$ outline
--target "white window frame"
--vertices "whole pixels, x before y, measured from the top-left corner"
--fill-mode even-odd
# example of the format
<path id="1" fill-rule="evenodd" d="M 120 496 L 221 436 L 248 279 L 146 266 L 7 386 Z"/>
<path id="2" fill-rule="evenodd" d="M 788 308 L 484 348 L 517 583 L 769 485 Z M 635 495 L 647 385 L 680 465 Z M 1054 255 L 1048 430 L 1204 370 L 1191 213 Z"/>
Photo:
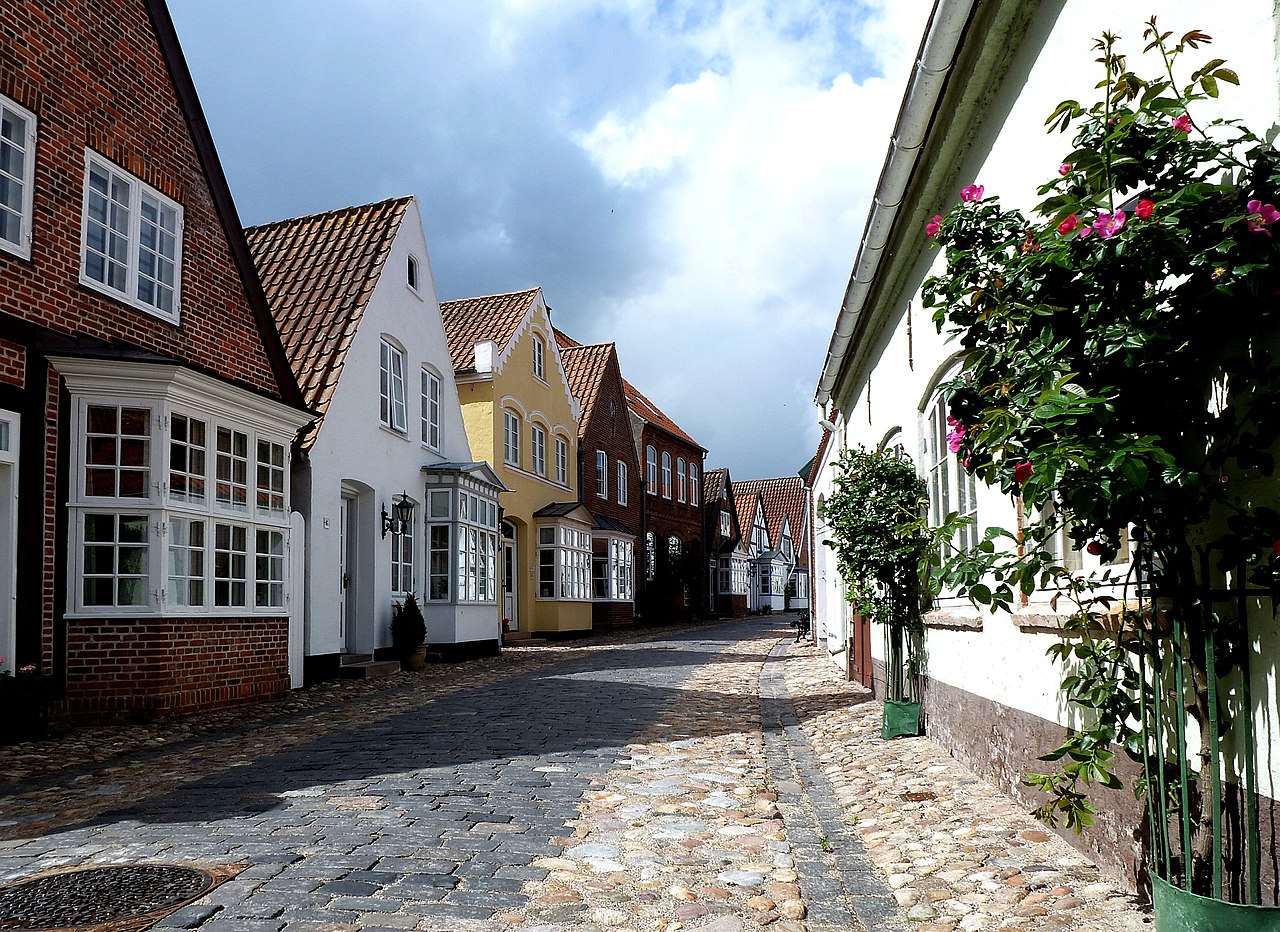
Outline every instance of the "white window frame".
<path id="1" fill-rule="evenodd" d="M 564 523 L 545 523 L 536 528 L 538 560 L 535 579 L 536 583 L 535 595 L 538 601 L 591 601 L 592 540 L 590 531 L 576 524 Z"/>
<path id="2" fill-rule="evenodd" d="M 509 410 L 504 410 L 504 463 L 518 468 L 520 464 L 520 427 L 521 419 L 519 415 Z"/>
<path id="3" fill-rule="evenodd" d="M 405 355 L 403 349 L 384 338 L 380 342 L 380 422 L 382 426 L 396 433 L 403 435 L 407 433 L 407 418 L 404 371 L 404 361 Z"/>
<path id="4" fill-rule="evenodd" d="M 68 499 L 69 547 L 66 612 L 68 618 L 205 616 L 210 617 L 278 616 L 288 614 L 289 512 L 288 451 L 295 431 L 305 423 L 305 416 L 280 405 L 173 367 L 53 357 L 52 364 L 64 377 L 71 396 Z M 145 446 L 111 468 L 146 474 L 141 495 L 120 495 L 118 484 L 109 491 L 105 480 L 89 494 L 90 412 L 101 422 L 111 409 L 145 412 L 148 425 Z M 145 541 L 103 541 L 101 547 L 119 550 L 123 542 L 145 548 L 145 558 L 134 554 L 127 568 L 117 561 L 108 572 L 101 561 L 91 566 L 85 526 L 136 516 L 145 521 Z M 212 441 L 219 434 L 244 435 L 247 454 L 245 501 L 217 494 L 217 460 Z M 145 579 L 144 602 L 121 605 L 119 584 L 113 585 L 111 604 L 96 604 L 88 578 Z M 199 422 L 208 446 L 193 461 L 190 443 L 173 441 L 175 420 L 187 427 Z M 249 468 L 261 443 L 268 453 L 265 471 Z M 195 484 L 204 494 L 190 494 Z M 198 525 L 198 538 L 189 534 Z"/>
<path id="5" fill-rule="evenodd" d="M 26 259 L 31 259 L 34 171 L 36 158 L 37 120 L 35 114 L 5 96 L 0 95 L 0 121 L 13 115 L 27 124 L 20 140 L 6 136 L 0 139 L 0 147 L 21 151 L 22 163 L 20 172 L 0 170 L 0 176 L 20 187 L 19 202 L 16 214 L 10 205 L 0 205 L 0 212 L 10 216 L 16 215 L 19 229 L 16 240 L 0 235 L 0 249 Z M 0 165 L 5 160 L 0 153 Z"/>
<path id="6" fill-rule="evenodd" d="M 669 500 L 672 498 L 672 460 L 671 455 L 665 451 L 661 455 L 662 481 L 662 497 Z"/>
<path id="7" fill-rule="evenodd" d="M 646 490 L 649 495 L 658 495 L 658 478 L 657 453 L 654 446 L 648 445 L 646 448 Z"/>
<path id="8" fill-rule="evenodd" d="M 411 253 L 407 254 L 406 271 L 406 283 L 409 289 L 415 294 L 419 294 L 419 264 L 416 256 Z"/>
<path id="9" fill-rule="evenodd" d="M 557 436 L 555 440 L 556 453 L 555 476 L 555 481 L 561 485 L 567 485 L 568 473 L 568 442 L 565 438 Z"/>
<path id="10" fill-rule="evenodd" d="M 616 468 L 617 504 L 624 506 L 628 505 L 628 498 L 629 494 L 628 485 L 628 471 L 627 464 L 621 460 L 617 460 Z"/>
<path id="11" fill-rule="evenodd" d="M 416 502 L 415 507 L 410 516 L 408 527 L 391 535 L 390 558 L 390 591 L 397 597 L 416 592 L 416 578 L 414 556 L 418 510 Z"/>
<path id="12" fill-rule="evenodd" d="M 181 290 L 184 220 L 183 207 L 134 175 L 90 149 L 86 149 L 83 188 L 79 281 L 82 285 L 114 298 L 151 316 L 176 325 L 181 321 Z M 172 257 L 159 252 L 159 261 L 172 264 L 172 283 L 161 282 L 159 275 L 142 276 L 144 242 L 143 205 L 151 207 L 158 215 L 157 227 L 162 241 L 166 235 L 172 238 Z M 90 235 L 91 222 L 108 230 L 105 252 L 93 249 L 93 254 L 104 257 L 104 263 L 116 262 L 124 267 L 122 288 L 111 284 L 111 274 L 104 265 L 104 281 L 89 275 Z M 105 224 L 91 218 L 91 206 L 95 195 L 103 197 L 93 186 L 91 180 L 95 172 L 107 175 L 109 191 L 118 184 L 128 185 L 127 203 L 107 197 L 107 215 Z M 142 277 L 149 279 L 171 292 L 171 309 L 166 309 L 157 303 L 144 300 L 138 293 Z M 110 238 L 113 233 L 122 239 L 125 256 L 111 256 Z M 111 210 L 113 205 L 127 214 L 117 226 L 112 223 Z M 171 217 L 172 230 L 163 220 Z"/>
<path id="13" fill-rule="evenodd" d="M 426 600 L 434 604 L 497 604 L 500 588 L 497 502 L 492 489 L 469 485 L 446 484 L 428 487 L 424 541 L 427 557 L 426 569 L 427 577 Z"/>
<path id="14" fill-rule="evenodd" d="M 533 340 L 533 374 L 539 379 L 546 382 L 545 368 L 546 346 L 544 339 L 541 335 L 535 334 Z"/>
<path id="15" fill-rule="evenodd" d="M 695 507 L 699 505 L 700 489 L 697 467 L 691 460 L 688 465 L 689 485 L 689 501 L 691 505 Z"/>
<path id="16" fill-rule="evenodd" d="M 597 534 L 592 537 L 592 564 L 591 593 L 592 601 L 603 602 L 629 602 L 634 600 L 634 539 L 627 537 L 620 537 L 604 534 Z M 596 554 L 597 547 L 604 553 Z"/>
<path id="17" fill-rule="evenodd" d="M 678 457 L 676 462 L 677 464 L 677 489 L 678 501 L 682 503 L 687 502 L 687 481 L 686 462 L 682 457 Z"/>
<path id="18" fill-rule="evenodd" d="M 531 439 L 532 469 L 535 474 L 545 478 L 547 474 L 547 459 L 546 455 L 547 445 L 547 430 L 537 423 L 532 423 L 531 428 Z"/>
<path id="19" fill-rule="evenodd" d="M 421 442 L 429 448 L 438 451 L 441 445 L 441 421 L 442 379 L 433 371 L 423 366 L 421 373 Z"/>
<path id="20" fill-rule="evenodd" d="M 978 523 L 977 492 L 976 476 L 963 468 L 956 454 L 950 451 L 947 440 L 948 427 L 947 423 L 948 409 L 941 393 L 935 392 L 923 416 L 923 438 L 924 454 L 921 458 L 926 470 L 925 479 L 929 500 L 928 510 L 929 526 L 938 527 L 951 512 L 974 518 L 974 523 L 960 529 L 955 535 L 954 545 L 964 550 L 973 549 L 981 539 L 981 528 Z M 944 543 L 943 559 L 947 556 Z"/>
<path id="21" fill-rule="evenodd" d="M 596 493 L 599 498 L 608 500 L 608 454 L 603 450 L 596 450 Z"/>

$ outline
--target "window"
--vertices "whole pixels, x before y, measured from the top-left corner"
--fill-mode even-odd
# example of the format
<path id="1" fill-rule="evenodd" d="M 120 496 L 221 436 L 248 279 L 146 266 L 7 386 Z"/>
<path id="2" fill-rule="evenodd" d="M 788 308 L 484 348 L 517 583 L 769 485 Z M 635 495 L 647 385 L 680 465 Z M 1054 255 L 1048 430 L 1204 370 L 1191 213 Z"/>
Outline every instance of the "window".
<path id="1" fill-rule="evenodd" d="M 946 403 L 941 397 L 937 397 L 928 413 L 924 461 L 928 468 L 927 481 L 929 500 L 929 524 L 938 527 L 952 511 L 974 519 L 974 523 L 961 528 L 955 539 L 955 545 L 966 551 L 977 545 L 981 537 L 977 524 L 976 477 L 961 466 L 949 448 L 947 438 L 948 429 Z"/>
<path id="2" fill-rule="evenodd" d="M 686 502 L 687 498 L 687 483 L 686 464 L 683 458 L 677 458 L 677 481 L 678 501 L 682 502 Z"/>
<path id="3" fill-rule="evenodd" d="M 257 443 L 257 474 L 255 490 L 256 506 L 259 515 L 282 515 L 284 511 L 285 487 L 285 452 L 283 444 L 271 442 L 260 438 Z"/>
<path id="4" fill-rule="evenodd" d="M 538 528 L 538 599 L 589 600 L 592 565 L 592 543 L 590 534 L 578 527 L 565 524 L 543 525 Z"/>
<path id="5" fill-rule="evenodd" d="M 651 581 L 655 578 L 656 568 L 657 550 L 656 537 L 654 532 L 647 532 L 645 536 L 645 549 L 646 553 L 645 570 L 645 576 L 647 581 Z"/>
<path id="6" fill-rule="evenodd" d="M 415 591 L 414 569 L 414 542 L 416 535 L 416 511 L 411 515 L 409 525 L 400 532 L 391 534 L 390 587 L 393 593 L 410 593 Z"/>
<path id="7" fill-rule="evenodd" d="M 436 374 L 424 368 L 421 372 L 421 442 L 434 450 L 439 450 L 441 441 L 440 415 L 441 411 L 441 380 Z"/>
<path id="8" fill-rule="evenodd" d="M 520 417 L 510 411 L 504 413 L 504 462 L 518 467 L 520 463 Z"/>
<path id="9" fill-rule="evenodd" d="M 557 437 L 555 442 L 556 452 L 556 472 L 555 476 L 556 482 L 562 485 L 567 485 L 568 443 L 563 438 Z"/>
<path id="10" fill-rule="evenodd" d="M 151 314 L 175 323 L 179 320 L 182 208 L 137 178 L 91 152 L 86 152 L 81 282 Z"/>
<path id="11" fill-rule="evenodd" d="M 102 514 L 88 513 L 84 515 L 83 605 L 98 607 L 147 606 L 149 597 L 150 551 L 149 516 L 145 514 Z"/>
<path id="12" fill-rule="evenodd" d="M 700 492 L 698 473 L 698 468 L 694 463 L 690 462 L 688 468 L 690 491 L 690 504 L 696 506 L 699 504 Z"/>
<path id="13" fill-rule="evenodd" d="M 406 411 L 403 354 L 399 348 L 383 340 L 380 346 L 380 393 L 381 397 L 380 416 L 382 425 L 402 434 L 406 431 Z"/>
<path id="14" fill-rule="evenodd" d="M 657 477 L 657 456 L 655 448 L 651 445 L 646 447 L 646 488 L 649 495 L 656 495 L 658 490 Z"/>
<path id="15" fill-rule="evenodd" d="M 219 426 L 217 430 L 215 497 L 217 504 L 237 510 L 247 510 L 248 484 L 248 433 Z"/>
<path id="16" fill-rule="evenodd" d="M 540 379 L 545 380 L 545 343 L 541 337 L 535 335 L 533 342 L 533 371 L 535 376 Z"/>
<path id="17" fill-rule="evenodd" d="M 547 473 L 546 444 L 546 431 L 541 426 L 534 424 L 531 429 L 532 457 L 532 464 L 533 470 L 537 475 L 546 477 Z"/>
<path id="18" fill-rule="evenodd" d="M 596 450 L 596 493 L 598 497 L 608 499 L 608 457 L 604 450 Z"/>
<path id="19" fill-rule="evenodd" d="M 427 562 L 428 582 L 427 596 L 430 601 L 465 603 L 496 603 L 498 588 L 497 503 L 468 489 L 431 489 L 428 494 Z"/>
<path id="20" fill-rule="evenodd" d="M 624 506 L 628 504 L 628 472 L 626 463 L 620 460 L 616 464 L 617 503 Z"/>
<path id="21" fill-rule="evenodd" d="M 662 494 L 664 498 L 669 499 L 672 497 L 672 466 L 670 454 L 666 452 L 662 452 Z"/>
<path id="22" fill-rule="evenodd" d="M 731 534 L 731 519 L 728 512 L 721 510 L 719 520 L 720 536 L 724 538 L 729 538 Z"/>
<path id="23" fill-rule="evenodd" d="M 244 406 L 219 412 L 209 406 L 216 395 L 201 388 L 175 385 L 170 374 L 156 375 L 149 366 L 58 358 L 55 365 L 67 376 L 71 396 L 72 459 L 68 497 L 71 537 L 67 593 L 67 616 L 228 615 L 279 614 L 287 609 L 288 535 L 288 443 L 303 420 L 271 403 L 245 398 Z M 143 397 L 116 400 L 103 393 L 124 379 Z"/>
<path id="24" fill-rule="evenodd" d="M 633 597 L 633 560 L 634 546 L 631 540 L 601 536 L 592 539 L 592 599 L 599 601 L 631 601 Z"/>
<path id="25" fill-rule="evenodd" d="M 36 131 L 35 115 L 0 96 L 0 248 L 30 258 Z"/>
<path id="26" fill-rule="evenodd" d="M 411 254 L 407 256 L 407 266 L 406 270 L 408 287 L 417 293 L 418 289 L 418 262 L 415 256 Z"/>

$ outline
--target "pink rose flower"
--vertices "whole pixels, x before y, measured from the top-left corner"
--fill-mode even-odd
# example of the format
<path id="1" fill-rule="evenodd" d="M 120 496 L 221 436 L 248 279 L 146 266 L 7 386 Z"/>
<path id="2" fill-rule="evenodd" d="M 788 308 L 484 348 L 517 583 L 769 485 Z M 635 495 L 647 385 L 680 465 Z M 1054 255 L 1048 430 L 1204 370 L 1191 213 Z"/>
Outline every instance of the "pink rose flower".
<path id="1" fill-rule="evenodd" d="M 1272 235 L 1268 227 L 1280 219 L 1280 212 L 1273 204 L 1263 204 L 1260 200 L 1252 199 L 1246 203 L 1246 208 L 1249 212 L 1250 216 L 1245 219 L 1246 226 L 1253 232 L 1261 232 L 1268 236 Z"/>
<path id="2" fill-rule="evenodd" d="M 1155 206 L 1154 202 L 1149 199 L 1141 199 L 1133 212 L 1138 219 L 1148 219 L 1152 214 Z"/>
<path id="3" fill-rule="evenodd" d="M 1033 464 L 1029 461 L 1024 461 L 1015 465 L 1014 472 L 1015 481 L 1019 484 L 1025 484 L 1030 478 L 1033 472 Z"/>
<path id="4" fill-rule="evenodd" d="M 1117 234 L 1125 225 L 1126 215 L 1122 210 L 1111 213 L 1105 212 L 1101 213 L 1092 225 L 1101 239 L 1108 239 Z"/>
<path id="5" fill-rule="evenodd" d="M 1082 240 L 1088 238 L 1094 232 L 1091 226 L 1086 225 L 1081 228 L 1079 234 L 1078 238 Z"/>
<path id="6" fill-rule="evenodd" d="M 1058 227 L 1058 232 L 1063 235 L 1067 235 L 1079 228 L 1080 224 L 1079 218 L 1074 214 L 1070 214 Z"/>
<path id="7" fill-rule="evenodd" d="M 985 186 L 973 184 L 965 186 L 962 190 L 960 196 L 962 202 L 968 203 L 980 200 L 983 196 Z"/>
<path id="8" fill-rule="evenodd" d="M 1175 118 L 1171 118 L 1171 125 L 1174 130 L 1178 132 L 1187 133 L 1191 131 L 1193 125 L 1190 116 L 1185 113 Z"/>
<path id="9" fill-rule="evenodd" d="M 935 215 L 927 222 L 925 230 L 927 236 L 931 238 L 936 236 L 940 233 L 942 219 L 941 215 Z"/>
<path id="10" fill-rule="evenodd" d="M 1061 176 L 1065 176 L 1071 172 L 1073 168 L 1073 163 L 1062 163 L 1059 167 L 1058 172 Z"/>

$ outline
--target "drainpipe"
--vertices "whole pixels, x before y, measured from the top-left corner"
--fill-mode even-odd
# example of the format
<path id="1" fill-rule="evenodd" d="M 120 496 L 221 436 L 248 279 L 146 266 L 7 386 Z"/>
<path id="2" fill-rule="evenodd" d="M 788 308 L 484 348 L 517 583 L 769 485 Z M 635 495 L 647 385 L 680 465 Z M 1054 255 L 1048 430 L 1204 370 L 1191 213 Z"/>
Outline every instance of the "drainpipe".
<path id="1" fill-rule="evenodd" d="M 922 146 L 972 13 L 980 0 L 936 0 L 934 7 L 897 120 L 854 264 L 853 271 L 839 312 L 815 399 L 818 406 L 825 406 L 837 381 L 893 228 L 896 224 L 903 197 L 917 164 Z"/>

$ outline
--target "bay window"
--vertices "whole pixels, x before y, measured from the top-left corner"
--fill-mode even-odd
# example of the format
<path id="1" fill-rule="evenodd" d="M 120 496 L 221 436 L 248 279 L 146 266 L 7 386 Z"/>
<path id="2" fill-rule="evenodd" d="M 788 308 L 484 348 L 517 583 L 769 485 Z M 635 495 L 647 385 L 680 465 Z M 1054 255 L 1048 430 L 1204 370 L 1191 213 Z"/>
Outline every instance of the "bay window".
<path id="1" fill-rule="evenodd" d="M 538 581 L 537 598 L 586 601 L 591 598 L 590 585 L 592 566 L 592 550 L 591 535 L 586 531 L 569 524 L 542 525 L 538 529 Z"/>
<path id="2" fill-rule="evenodd" d="M 71 399 L 69 510 L 68 616 L 285 614 L 288 549 L 288 445 L 295 430 L 307 421 L 304 414 L 177 367 L 54 357 L 51 361 L 66 380 Z"/>
<path id="3" fill-rule="evenodd" d="M 428 583 L 427 596 L 428 601 L 462 603 L 496 603 L 498 592 L 497 504 L 493 498 L 455 487 L 429 489 L 428 497 L 426 538 Z"/>
<path id="4" fill-rule="evenodd" d="M 634 544 L 631 539 L 601 535 L 592 538 L 592 598 L 597 601 L 631 601 L 634 597 Z"/>

